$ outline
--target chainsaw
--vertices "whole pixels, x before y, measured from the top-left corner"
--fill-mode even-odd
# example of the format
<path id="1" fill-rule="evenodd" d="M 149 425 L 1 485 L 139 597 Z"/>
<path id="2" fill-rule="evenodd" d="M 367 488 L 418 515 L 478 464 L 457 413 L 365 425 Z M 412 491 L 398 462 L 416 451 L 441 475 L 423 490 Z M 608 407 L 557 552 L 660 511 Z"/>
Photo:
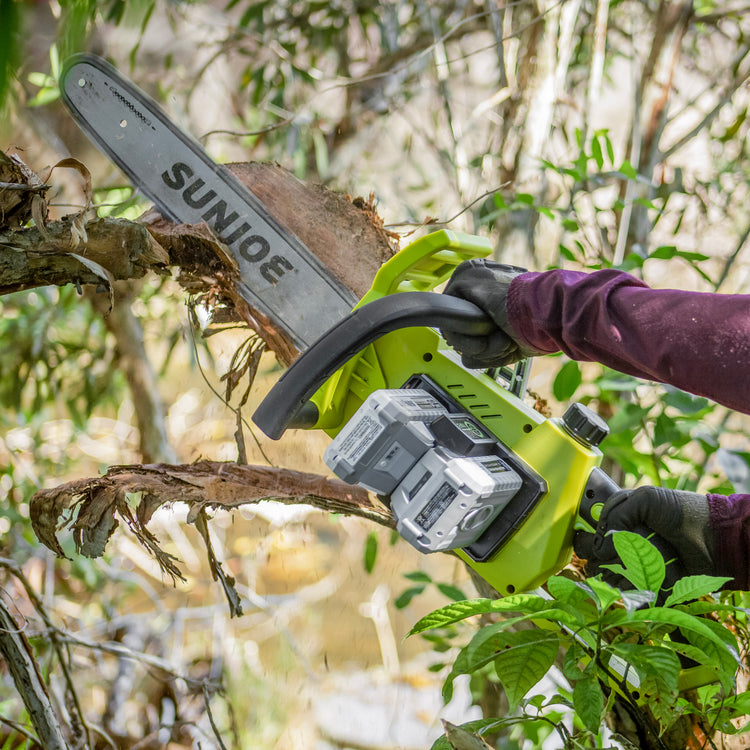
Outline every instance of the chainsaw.
<path id="1" fill-rule="evenodd" d="M 182 224 L 206 223 L 226 246 L 239 270 L 239 293 L 289 335 L 302 353 L 258 407 L 252 419 L 270 438 L 279 439 L 288 428 L 322 429 L 333 439 L 323 458 L 335 475 L 377 493 L 392 509 L 400 535 L 423 553 L 452 550 L 501 594 L 531 590 L 565 566 L 571 557 L 574 528 L 593 531 L 605 500 L 620 487 L 601 470 L 600 442 L 608 433 L 607 424 L 583 404 L 573 403 L 560 418 L 547 419 L 524 401 L 529 361 L 487 372 L 468 370 L 435 329 L 468 334 L 483 334 L 495 327 L 482 310 L 467 301 L 434 292 L 463 260 L 491 255 L 492 247 L 487 239 L 449 231 L 434 232 L 404 248 L 380 268 L 368 293 L 361 300 L 337 281 L 295 235 L 272 219 L 262 203 L 227 170 L 213 161 L 197 142 L 177 128 L 157 104 L 104 60 L 92 55 L 76 55 L 66 60 L 60 80 L 61 98 L 82 130 L 150 198 L 165 217 Z"/>
<path id="2" fill-rule="evenodd" d="M 379 269 L 371 288 L 352 312 L 306 350 L 279 380 L 253 414 L 253 420 L 267 436 L 278 440 L 288 428 L 321 428 L 334 439 L 324 453 L 325 464 L 339 477 L 374 492 L 388 501 L 401 536 L 423 553 L 453 550 L 501 594 L 535 589 L 570 560 L 575 523 L 592 530 L 603 503 L 618 487 L 599 467 L 603 455 L 597 446 L 609 431 L 601 417 L 580 403 L 572 404 L 560 419 L 547 419 L 523 401 L 528 362 L 493 372 L 467 370 L 435 329 L 478 335 L 495 328 L 484 312 L 470 302 L 434 292 L 463 260 L 491 255 L 492 247 L 486 239 L 444 230 L 423 237 L 399 252 Z"/>

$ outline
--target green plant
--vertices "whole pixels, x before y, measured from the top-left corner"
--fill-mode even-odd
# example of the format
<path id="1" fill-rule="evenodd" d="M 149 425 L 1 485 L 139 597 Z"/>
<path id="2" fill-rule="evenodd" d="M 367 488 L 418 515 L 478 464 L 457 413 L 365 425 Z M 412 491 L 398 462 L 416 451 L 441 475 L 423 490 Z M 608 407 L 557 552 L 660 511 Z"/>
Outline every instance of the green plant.
<path id="1" fill-rule="evenodd" d="M 631 583 L 634 589 L 621 592 L 597 577 L 577 581 L 561 575 L 550 578 L 545 591 L 508 596 L 497 600 L 477 599 L 452 603 L 425 616 L 412 629 L 409 635 L 453 628 L 455 624 L 477 615 L 500 615 L 503 619 L 480 628 L 460 650 L 444 683 L 443 696 L 449 701 L 456 676 L 490 671 L 503 684 L 510 706 L 509 715 L 475 721 L 465 727 L 483 734 L 514 726 L 547 724 L 559 733 L 565 748 L 603 747 L 604 717 L 617 699 L 653 737 L 659 737 L 683 715 L 710 731 L 739 732 L 732 720 L 750 711 L 750 694 L 736 694 L 735 674 L 741 663 L 737 635 L 724 624 L 737 616 L 744 620 L 746 611 L 726 602 L 715 592 L 729 579 L 696 575 L 677 580 L 662 605 L 656 600 L 665 578 L 665 562 L 651 542 L 631 532 L 616 532 L 614 541 L 623 564 L 611 567 Z M 568 684 L 550 694 L 533 690 L 557 662 Z M 561 708 L 573 713 L 573 730 L 561 721 Z M 702 686 L 690 693 L 681 692 L 693 682 Z M 448 747 L 444 740 L 437 740 L 432 750 Z M 693 666 L 683 668 L 685 659 Z"/>

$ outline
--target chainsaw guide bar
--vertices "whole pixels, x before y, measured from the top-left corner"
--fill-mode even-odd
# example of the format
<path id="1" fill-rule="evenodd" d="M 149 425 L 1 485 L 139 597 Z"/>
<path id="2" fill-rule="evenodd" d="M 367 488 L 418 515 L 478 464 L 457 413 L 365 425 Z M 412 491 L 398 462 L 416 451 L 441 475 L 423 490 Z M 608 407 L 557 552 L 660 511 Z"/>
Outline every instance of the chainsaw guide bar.
<path id="1" fill-rule="evenodd" d="M 337 281 L 297 237 L 274 221 L 261 201 L 225 168 L 215 163 L 194 139 L 177 129 L 160 107 L 104 60 L 91 55 L 75 55 L 66 61 L 60 80 L 61 96 L 78 125 L 103 153 L 110 158 L 155 205 L 166 218 L 181 224 L 206 224 L 229 249 L 240 271 L 239 290 L 246 301 L 266 315 L 288 334 L 299 349 L 304 350 L 332 326 L 347 315 L 358 299 L 353 292 Z"/>

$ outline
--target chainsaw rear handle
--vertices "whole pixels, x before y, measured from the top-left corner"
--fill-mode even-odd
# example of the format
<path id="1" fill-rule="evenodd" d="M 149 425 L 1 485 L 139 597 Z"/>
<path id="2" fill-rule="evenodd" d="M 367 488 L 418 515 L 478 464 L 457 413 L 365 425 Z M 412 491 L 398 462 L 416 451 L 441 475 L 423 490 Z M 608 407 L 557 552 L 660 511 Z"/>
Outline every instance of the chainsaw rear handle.
<path id="1" fill-rule="evenodd" d="M 278 440 L 289 427 L 313 427 L 317 420 L 317 409 L 311 404 L 307 409 L 303 409 L 311 397 L 329 377 L 354 356 L 386 333 L 409 327 L 432 327 L 467 335 L 487 335 L 497 326 L 479 307 L 468 301 L 452 296 L 429 292 L 404 292 L 380 298 L 359 308 L 331 328 L 300 356 L 277 382 L 253 414 L 252 420 L 270 438 Z"/>

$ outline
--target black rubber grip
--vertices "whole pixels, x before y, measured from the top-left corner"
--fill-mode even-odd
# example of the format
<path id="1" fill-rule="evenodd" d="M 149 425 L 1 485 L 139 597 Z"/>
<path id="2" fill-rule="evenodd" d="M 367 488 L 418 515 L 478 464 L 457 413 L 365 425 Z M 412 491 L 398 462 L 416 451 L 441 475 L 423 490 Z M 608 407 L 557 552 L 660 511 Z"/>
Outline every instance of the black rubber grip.
<path id="1" fill-rule="evenodd" d="M 299 421 L 295 419 L 309 399 L 332 374 L 363 349 L 386 333 L 409 327 L 431 327 L 468 335 L 485 335 L 496 329 L 496 324 L 476 305 L 460 298 L 431 292 L 403 292 L 378 299 L 356 310 L 330 329 L 309 348 L 282 376 L 258 407 L 252 418 L 256 425 L 269 437 L 278 440 L 289 426 L 311 426 L 318 416 L 308 414 Z"/>

